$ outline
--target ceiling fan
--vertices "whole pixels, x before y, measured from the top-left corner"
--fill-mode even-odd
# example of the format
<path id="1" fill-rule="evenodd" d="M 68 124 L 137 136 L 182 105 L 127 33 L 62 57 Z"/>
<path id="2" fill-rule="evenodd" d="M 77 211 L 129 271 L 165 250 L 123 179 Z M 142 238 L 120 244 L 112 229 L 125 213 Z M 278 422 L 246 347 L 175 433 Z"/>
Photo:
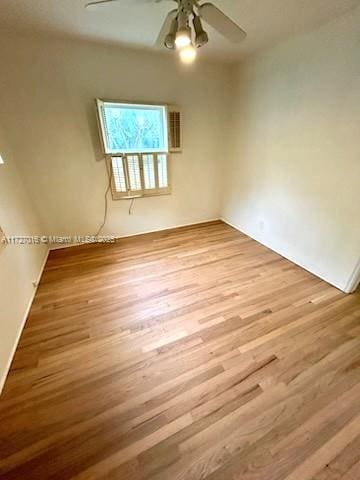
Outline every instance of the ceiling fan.
<path id="1" fill-rule="evenodd" d="M 215 29 L 232 43 L 238 43 L 245 39 L 246 33 L 232 20 L 213 4 L 208 2 L 202 3 L 198 0 L 171 0 L 177 2 L 177 8 L 170 11 L 166 17 L 155 44 L 157 46 L 164 46 L 169 49 L 178 49 L 181 60 L 185 63 L 190 63 L 194 61 L 196 57 L 196 49 L 202 47 L 208 43 L 209 39 L 207 34 L 202 25 L 202 20 Z M 91 10 L 111 5 L 122 0 L 97 0 L 86 4 L 85 8 Z M 153 2 L 158 3 L 164 0 L 132 0 L 132 3 L 149 3 Z"/>

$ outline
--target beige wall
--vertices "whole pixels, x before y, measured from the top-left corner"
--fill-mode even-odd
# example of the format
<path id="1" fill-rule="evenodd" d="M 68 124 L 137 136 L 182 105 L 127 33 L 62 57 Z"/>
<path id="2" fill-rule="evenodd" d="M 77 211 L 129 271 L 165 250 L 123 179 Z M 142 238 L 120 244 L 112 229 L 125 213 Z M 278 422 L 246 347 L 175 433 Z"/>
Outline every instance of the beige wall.
<path id="1" fill-rule="evenodd" d="M 355 280 L 355 270 L 360 254 L 360 8 L 353 12 L 311 33 L 297 37 L 271 50 L 253 57 L 235 69 L 234 103 L 233 116 L 235 127 L 230 133 L 230 160 L 227 166 L 227 180 L 224 186 L 223 203 L 223 217 L 239 229 L 288 258 L 342 289 L 348 290 L 351 275 Z"/>
<path id="2" fill-rule="evenodd" d="M 7 122 L 17 157 L 28 189 L 48 233 L 76 235 L 94 234 L 102 222 L 104 207 L 103 197 L 107 184 L 106 168 L 101 155 L 93 100 L 97 97 L 112 99 L 170 103 L 181 106 L 184 114 L 184 138 L 183 153 L 174 155 L 171 160 L 173 195 L 135 200 L 132 217 L 128 215 L 129 201 L 110 201 L 108 219 L 104 233 L 123 235 L 207 220 L 220 217 L 220 185 L 218 180 L 221 169 L 220 155 L 224 138 L 230 70 L 226 67 L 200 62 L 190 67 L 180 66 L 176 55 L 145 53 L 83 42 L 34 39 L 26 37 L 10 37 L 1 43 L 0 51 L 1 65 L 7 65 L 1 73 L 0 101 L 2 106 L 0 117 Z"/>
<path id="3" fill-rule="evenodd" d="M 12 355 L 22 328 L 28 308 L 35 292 L 32 282 L 38 280 L 48 249 L 44 246 L 9 245 L 4 248 L 0 248 L 0 392 L 11 361 Z M 7 135 L 0 124 L 0 153 L 6 162 L 0 165 L 0 225 L 7 236 L 14 235 L 38 235 L 42 232 L 39 223 L 31 205 L 31 201 L 24 191 L 24 186 L 19 176 L 14 161 L 14 157 L 7 139 Z"/>

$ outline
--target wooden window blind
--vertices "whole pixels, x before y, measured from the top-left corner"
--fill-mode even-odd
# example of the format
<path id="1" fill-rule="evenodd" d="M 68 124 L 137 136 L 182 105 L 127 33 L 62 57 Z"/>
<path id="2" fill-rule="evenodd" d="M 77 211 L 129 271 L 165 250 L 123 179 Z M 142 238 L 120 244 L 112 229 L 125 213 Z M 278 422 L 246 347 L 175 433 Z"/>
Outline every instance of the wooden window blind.
<path id="1" fill-rule="evenodd" d="M 114 199 L 121 199 L 159 195 L 167 194 L 171 193 L 169 178 L 168 159 L 168 154 L 164 153 L 150 153 L 142 154 L 125 154 L 111 157 L 111 182 L 112 194 Z"/>

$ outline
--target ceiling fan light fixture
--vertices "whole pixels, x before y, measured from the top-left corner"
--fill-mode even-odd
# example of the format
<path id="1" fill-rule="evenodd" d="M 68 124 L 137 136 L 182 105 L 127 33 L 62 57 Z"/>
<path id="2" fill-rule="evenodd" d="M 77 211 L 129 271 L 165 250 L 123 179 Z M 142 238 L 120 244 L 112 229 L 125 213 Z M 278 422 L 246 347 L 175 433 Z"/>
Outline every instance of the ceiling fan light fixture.
<path id="1" fill-rule="evenodd" d="M 186 28 L 179 29 L 176 34 L 176 36 L 175 43 L 177 48 L 181 49 L 187 47 L 191 45 L 191 29 L 188 27 L 184 27 Z"/>
<path id="2" fill-rule="evenodd" d="M 175 41 L 176 37 L 174 35 L 168 34 L 165 39 L 164 43 L 166 48 L 171 50 L 175 49 Z"/>
<path id="3" fill-rule="evenodd" d="M 209 39 L 208 35 L 203 28 L 202 25 L 200 17 L 196 15 L 194 15 L 193 23 L 195 32 L 195 45 L 198 49 L 208 43 Z"/>
<path id="4" fill-rule="evenodd" d="M 177 19 L 178 23 L 178 28 L 177 30 L 175 43 L 177 48 L 181 49 L 191 45 L 191 41 L 192 39 L 191 34 L 191 30 L 189 26 L 189 14 L 183 10 L 179 12 Z"/>
<path id="5" fill-rule="evenodd" d="M 179 55 L 182 62 L 186 64 L 190 64 L 194 62 L 196 58 L 197 54 L 195 47 L 191 44 L 179 50 Z"/>
<path id="6" fill-rule="evenodd" d="M 207 33 L 203 28 L 202 21 L 204 21 L 229 41 L 235 44 L 239 43 L 245 39 L 247 35 L 243 29 L 214 4 L 206 0 L 173 0 L 176 4 L 176 8 L 172 9 L 166 16 L 155 43 L 156 47 L 165 47 L 172 50 L 176 48 L 179 50 L 181 59 L 186 63 L 190 63 L 196 58 L 196 48 L 202 47 L 209 42 L 209 38 Z M 89 2 L 84 5 L 86 9 L 95 9 L 98 7 L 105 7 L 108 5 L 120 4 L 123 0 L 83 0 Z M 154 2 L 158 3 L 163 0 L 135 0 L 140 3 Z M 131 4 L 134 0 L 125 0 Z"/>
<path id="7" fill-rule="evenodd" d="M 170 30 L 168 34 L 165 38 L 164 45 L 165 43 L 166 48 L 171 49 L 175 49 L 176 36 L 178 28 L 178 21 L 176 17 L 173 21 L 172 21 Z"/>

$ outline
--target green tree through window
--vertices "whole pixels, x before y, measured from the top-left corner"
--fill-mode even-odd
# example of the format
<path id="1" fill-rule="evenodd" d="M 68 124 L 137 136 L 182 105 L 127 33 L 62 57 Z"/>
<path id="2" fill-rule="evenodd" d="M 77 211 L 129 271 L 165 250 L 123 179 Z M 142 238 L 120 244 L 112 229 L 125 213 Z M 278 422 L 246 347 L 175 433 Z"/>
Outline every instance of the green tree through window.
<path id="1" fill-rule="evenodd" d="M 104 125 L 106 132 L 107 153 L 119 152 L 117 153 L 142 152 L 167 152 L 167 138 L 166 109 L 162 106 L 149 106 L 108 103 L 103 103 L 102 112 Z"/>

